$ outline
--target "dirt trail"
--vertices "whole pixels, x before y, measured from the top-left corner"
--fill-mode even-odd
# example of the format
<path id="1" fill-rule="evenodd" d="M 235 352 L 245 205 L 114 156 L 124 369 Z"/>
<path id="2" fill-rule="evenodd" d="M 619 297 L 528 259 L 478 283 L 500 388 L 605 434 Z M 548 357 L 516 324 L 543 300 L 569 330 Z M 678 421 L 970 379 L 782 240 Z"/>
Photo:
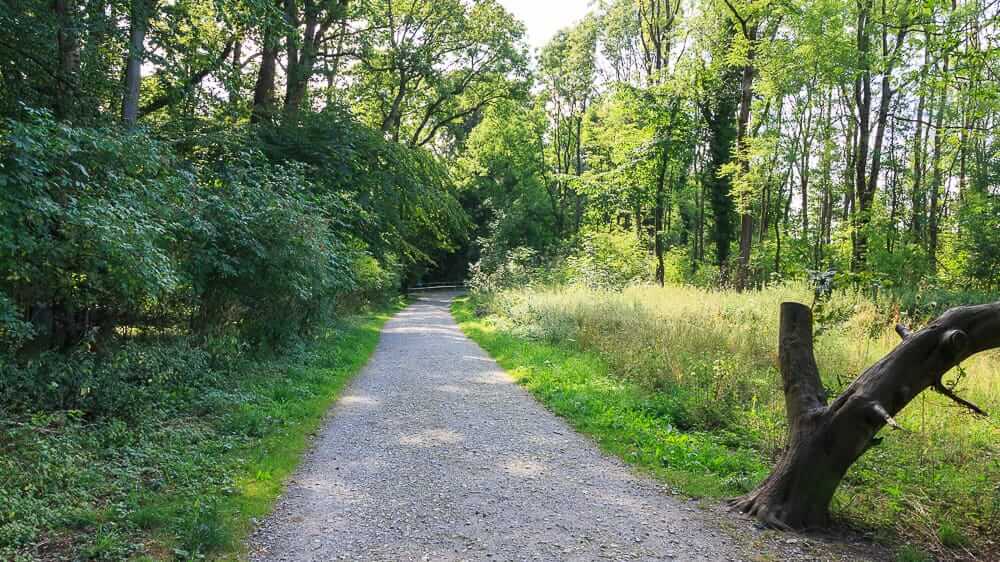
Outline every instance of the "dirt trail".
<path id="1" fill-rule="evenodd" d="M 606 455 L 531 398 L 484 351 L 462 334 L 447 310 L 451 295 L 439 294 L 420 299 L 387 323 L 374 357 L 343 394 L 273 514 L 261 524 L 250 541 L 251 559 L 264 561 L 551 560 L 828 560 L 838 558 L 825 546 L 803 539 L 760 532 L 753 524 L 669 495 L 662 486 Z"/>

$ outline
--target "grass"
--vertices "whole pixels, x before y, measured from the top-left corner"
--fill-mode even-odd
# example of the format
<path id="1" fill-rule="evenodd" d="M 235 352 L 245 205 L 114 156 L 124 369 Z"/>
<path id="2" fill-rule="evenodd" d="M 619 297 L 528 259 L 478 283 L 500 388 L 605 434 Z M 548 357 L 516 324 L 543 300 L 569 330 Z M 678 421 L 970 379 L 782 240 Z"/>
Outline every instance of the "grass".
<path id="1" fill-rule="evenodd" d="M 465 330 L 545 404 L 623 459 L 658 474 L 679 491 L 697 497 L 721 498 L 747 492 L 764 476 L 783 446 L 785 423 L 776 348 L 778 304 L 785 299 L 811 303 L 811 293 L 803 287 L 787 286 L 746 294 L 679 287 L 630 289 L 617 293 L 582 289 L 509 291 L 490 297 L 457 303 L 454 312 Z M 908 430 L 887 432 L 885 441 L 859 460 L 846 477 L 832 505 L 835 517 L 900 547 L 900 559 L 917 559 L 922 551 L 938 558 L 996 558 L 1000 552 L 995 536 L 1000 535 L 1000 425 L 991 419 L 975 419 L 929 391 L 913 402 L 897 419 Z M 890 303 L 874 303 L 859 295 L 839 292 L 817 312 L 816 355 L 827 386 L 835 393 L 897 342 L 890 327 L 896 313 Z M 966 362 L 959 386 L 960 393 L 988 410 L 1000 411 L 1000 362 L 994 352 Z M 901 318 L 916 327 L 920 322 Z"/>
<path id="2" fill-rule="evenodd" d="M 752 450 L 727 446 L 725 437 L 705 432 L 684 432 L 673 424 L 678 405 L 669 395 L 650 392 L 635 383 L 614 376 L 607 363 L 599 354 L 517 336 L 498 329 L 490 320 L 476 318 L 473 304 L 467 299 L 457 299 L 452 310 L 463 331 L 488 351 L 511 376 L 557 414 L 565 418 L 577 430 L 594 438 L 604 450 L 662 477 L 684 493 L 697 496 L 724 497 L 730 490 L 726 482 L 711 475 L 714 470 L 748 479 L 764 474 L 765 464 Z"/>
<path id="3" fill-rule="evenodd" d="M 0 414 L 0 560 L 73 559 L 97 560 L 238 559 L 244 555 L 244 542 L 256 519 L 267 514 L 344 384 L 366 363 L 378 340 L 381 326 L 397 306 L 380 312 L 345 319 L 329 329 L 308 351 L 228 371 L 200 384 L 197 391 L 142 419 L 127 423 L 117 419 L 89 422 L 72 412 L 49 413 L 16 419 Z"/>

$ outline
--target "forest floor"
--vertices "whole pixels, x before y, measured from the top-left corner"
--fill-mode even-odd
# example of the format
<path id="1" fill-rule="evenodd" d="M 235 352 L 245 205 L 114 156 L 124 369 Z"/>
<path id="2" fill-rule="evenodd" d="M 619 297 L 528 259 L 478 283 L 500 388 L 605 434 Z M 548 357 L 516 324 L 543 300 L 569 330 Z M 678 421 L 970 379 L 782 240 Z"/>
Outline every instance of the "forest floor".
<path id="1" fill-rule="evenodd" d="M 249 542 L 251 560 L 809 560 L 885 559 L 885 551 L 868 544 L 773 533 L 727 512 L 715 502 L 699 502 L 672 495 L 662 483 L 603 453 L 597 445 L 539 404 L 458 328 L 448 310 L 453 295 L 441 293 L 422 297 L 387 323 L 372 360 L 345 390 L 272 515 L 263 520 Z"/>

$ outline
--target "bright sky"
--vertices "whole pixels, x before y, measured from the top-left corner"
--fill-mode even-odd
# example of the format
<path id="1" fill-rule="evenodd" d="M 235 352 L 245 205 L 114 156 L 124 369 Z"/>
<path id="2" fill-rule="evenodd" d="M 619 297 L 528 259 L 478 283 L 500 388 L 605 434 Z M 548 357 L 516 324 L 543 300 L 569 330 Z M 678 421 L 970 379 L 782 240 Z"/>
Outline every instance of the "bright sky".
<path id="1" fill-rule="evenodd" d="M 528 43 L 534 48 L 539 49 L 559 30 L 581 20 L 590 10 L 589 4 L 594 0 L 498 0 L 505 8 L 526 25 Z"/>

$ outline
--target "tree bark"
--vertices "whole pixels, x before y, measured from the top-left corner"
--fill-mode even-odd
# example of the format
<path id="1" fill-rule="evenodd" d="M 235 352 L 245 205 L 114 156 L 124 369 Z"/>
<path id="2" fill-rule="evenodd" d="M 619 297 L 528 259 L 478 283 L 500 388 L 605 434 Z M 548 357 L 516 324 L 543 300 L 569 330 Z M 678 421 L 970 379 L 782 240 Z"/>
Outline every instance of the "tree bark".
<path id="1" fill-rule="evenodd" d="M 919 332 L 912 333 L 900 325 L 896 329 L 905 340 L 886 356 L 869 368 L 827 407 L 825 391 L 813 355 L 811 309 L 801 303 L 782 303 L 779 333 L 779 357 L 789 429 L 786 451 L 769 476 L 752 493 L 732 501 L 734 508 L 780 529 L 808 529 L 824 527 L 829 524 L 829 505 L 833 495 L 850 466 L 866 451 L 881 440 L 874 436 L 885 425 L 899 427 L 893 417 L 918 395 L 931 387 L 978 414 L 984 414 L 980 409 L 956 396 L 942 384 L 942 377 L 952 368 L 974 354 L 1000 346 L 1000 303 L 952 308 Z"/>
<path id="2" fill-rule="evenodd" d="M 876 115 L 875 137 L 870 146 L 870 169 L 867 164 L 869 151 L 870 117 L 872 105 L 870 54 L 870 37 L 867 31 L 871 14 L 872 1 L 859 5 L 858 27 L 858 47 L 859 67 L 863 70 L 859 75 L 855 91 L 858 106 L 859 136 L 859 147 L 856 164 L 857 170 L 856 182 L 857 204 L 855 215 L 853 238 L 852 271 L 859 274 L 867 264 L 868 244 L 868 227 L 871 221 L 872 206 L 881 173 L 881 154 L 891 101 L 894 91 L 890 85 L 896 56 L 902 47 L 909 28 L 906 22 L 898 26 L 893 49 L 889 49 L 887 23 L 882 23 L 881 44 L 881 55 L 886 67 L 879 70 L 881 74 L 879 104 Z M 883 3 L 881 16 L 884 20 L 887 16 Z"/>
<path id="3" fill-rule="evenodd" d="M 122 109 L 122 121 L 128 126 L 134 126 L 138 120 L 141 82 L 141 69 L 144 57 L 144 43 L 153 6 L 151 0 L 132 0 L 130 4 L 130 23 L 129 46 L 126 63 L 125 80 Z"/>
<path id="4" fill-rule="evenodd" d="M 664 234 L 663 230 L 664 224 L 664 195 L 668 156 L 667 156 L 665 147 L 661 152 L 661 159 L 655 196 L 654 221 L 654 251 L 657 262 L 656 273 L 656 281 L 661 287 L 664 286 L 665 280 L 664 248 L 663 239 Z"/>
<path id="5" fill-rule="evenodd" d="M 870 118 L 872 98 L 871 87 L 871 74 L 869 58 L 870 46 L 869 26 L 868 20 L 871 8 L 871 0 L 859 4 L 856 36 L 857 58 L 859 70 L 854 89 L 857 128 L 855 132 L 856 145 L 853 151 L 855 168 L 852 193 L 859 199 L 866 188 L 869 144 L 870 138 Z M 859 210 L 855 204 L 851 206 L 852 227 L 852 248 L 851 271 L 858 274 L 863 269 L 866 256 L 866 239 L 861 231 L 866 227 L 863 210 Z"/>
<path id="6" fill-rule="evenodd" d="M 59 59 L 58 79 L 56 83 L 55 115 L 58 119 L 65 119 L 72 117 L 75 111 L 81 56 L 79 34 L 77 30 L 77 5 L 75 0 L 55 0 L 53 7 L 58 24 L 57 39 L 57 44 Z"/>
<path id="7" fill-rule="evenodd" d="M 932 180 L 930 198 L 930 205 L 928 221 L 928 244 L 927 248 L 931 271 L 936 275 L 938 267 L 937 255 L 939 242 L 940 204 L 941 191 L 943 186 L 942 169 L 941 165 L 943 137 L 944 131 L 943 125 L 945 111 L 948 103 L 948 86 L 947 81 L 942 89 L 935 119 L 934 139 L 932 161 Z M 945 54 L 943 64 L 943 75 L 947 77 L 949 70 L 949 55 Z"/>
<path id="8" fill-rule="evenodd" d="M 716 251 L 716 262 L 723 277 L 727 275 L 726 268 L 730 255 L 733 236 L 733 202 L 731 192 L 731 177 L 720 173 L 723 165 L 732 158 L 733 144 L 736 134 L 734 116 L 737 105 L 737 99 L 726 82 L 734 80 L 736 76 L 728 75 L 724 77 L 724 84 L 717 94 L 717 105 L 712 109 L 707 102 L 701 108 L 709 133 L 707 163 L 703 176 L 703 181 L 708 189 L 708 196 L 713 216 L 712 240 Z"/>
<path id="9" fill-rule="evenodd" d="M 924 225 L 926 196 L 923 185 L 924 165 L 924 136 L 923 123 L 926 100 L 924 89 L 929 68 L 930 46 L 930 37 L 925 32 L 925 43 L 924 62 L 922 66 L 918 86 L 920 90 L 915 118 L 916 126 L 914 140 L 913 179 L 911 200 L 912 214 L 910 225 L 910 233 L 918 240 L 922 239 L 924 232 Z"/>
<path id="10" fill-rule="evenodd" d="M 742 71 L 741 86 L 741 95 L 737 126 L 737 157 L 740 163 L 741 173 L 746 175 L 749 171 L 749 164 L 746 143 L 752 103 L 753 85 L 755 74 L 753 42 L 756 38 L 756 32 L 747 37 L 751 43 L 751 47 L 747 62 Z M 741 225 L 739 242 L 740 250 L 737 277 L 737 289 L 742 290 L 747 288 L 749 281 L 753 231 L 753 217 L 752 210 L 748 208 L 742 208 L 740 217 Z"/>
<path id="11" fill-rule="evenodd" d="M 275 81 L 279 48 L 278 31 L 273 23 L 267 23 L 264 32 L 260 66 L 255 84 L 251 118 L 251 123 L 258 123 L 266 120 L 273 114 L 275 102 Z"/>

